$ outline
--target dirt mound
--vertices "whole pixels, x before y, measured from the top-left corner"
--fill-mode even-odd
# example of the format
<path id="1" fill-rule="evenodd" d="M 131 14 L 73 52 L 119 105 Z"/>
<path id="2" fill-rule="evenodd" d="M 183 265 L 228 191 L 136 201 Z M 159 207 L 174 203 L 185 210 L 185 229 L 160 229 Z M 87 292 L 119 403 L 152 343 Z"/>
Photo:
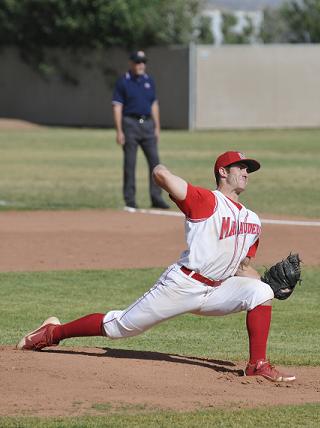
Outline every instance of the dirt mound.
<path id="1" fill-rule="evenodd" d="M 0 347 L 1 374 L 0 393 L 0 415 L 72 416 L 87 414 L 102 414 L 120 407 L 149 410 L 154 409 L 192 410 L 201 408 L 218 407 L 238 408 L 271 405 L 297 404 L 320 401 L 320 368 L 290 367 L 290 371 L 296 374 L 297 380 L 291 384 L 271 383 L 262 378 L 243 377 L 244 362 L 240 363 L 151 352 L 132 351 L 106 348 L 76 348 L 59 347 L 40 352 L 18 351 L 11 347 Z"/>
<path id="2" fill-rule="evenodd" d="M 28 121 L 17 119 L 4 118 L 0 118 L 0 131 L 3 130 L 14 130 L 16 129 L 21 130 L 38 129 L 42 126 Z"/>
<path id="3" fill-rule="evenodd" d="M 281 404 L 296 404 L 320 401 L 320 368 L 289 368 L 298 377 L 294 384 L 271 383 L 262 378 L 247 378 L 242 376 L 245 362 L 239 363 L 151 352 L 129 351 L 115 349 L 59 347 L 40 352 L 22 352 L 10 347 L 0 347 L 0 415 L 73 416 L 88 414 L 104 414 L 123 409 L 137 411 L 156 409 L 190 410 L 211 407 L 239 408 Z M 166 266 L 175 261 L 185 246 L 183 235 L 183 222 L 181 218 L 104 210 L 68 212 L 0 212 L 0 235 L 1 271 L 18 271 L 74 269 L 129 268 Z M 319 264 L 317 243 L 319 239 L 320 228 L 265 224 L 263 228 L 263 234 L 256 263 L 267 264 L 281 258 L 290 250 L 299 251 L 306 264 Z"/>

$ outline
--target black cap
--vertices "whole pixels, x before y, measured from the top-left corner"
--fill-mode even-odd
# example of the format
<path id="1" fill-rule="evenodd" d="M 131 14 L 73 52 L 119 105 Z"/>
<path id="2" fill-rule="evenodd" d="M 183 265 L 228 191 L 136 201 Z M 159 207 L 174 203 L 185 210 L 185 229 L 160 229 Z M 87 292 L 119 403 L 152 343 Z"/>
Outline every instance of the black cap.
<path id="1" fill-rule="evenodd" d="M 129 58 L 132 62 L 137 63 L 145 63 L 147 62 L 147 58 L 144 51 L 138 50 L 140 51 L 135 51 L 131 53 Z"/>

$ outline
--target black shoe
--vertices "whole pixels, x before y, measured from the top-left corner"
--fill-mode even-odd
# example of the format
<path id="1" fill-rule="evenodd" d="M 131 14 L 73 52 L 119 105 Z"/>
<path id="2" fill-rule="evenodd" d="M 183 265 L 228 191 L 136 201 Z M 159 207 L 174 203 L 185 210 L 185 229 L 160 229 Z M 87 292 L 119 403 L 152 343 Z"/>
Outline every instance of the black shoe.
<path id="1" fill-rule="evenodd" d="M 167 203 L 162 200 L 155 202 L 152 203 L 152 208 L 167 209 L 171 208 L 170 207 Z"/>

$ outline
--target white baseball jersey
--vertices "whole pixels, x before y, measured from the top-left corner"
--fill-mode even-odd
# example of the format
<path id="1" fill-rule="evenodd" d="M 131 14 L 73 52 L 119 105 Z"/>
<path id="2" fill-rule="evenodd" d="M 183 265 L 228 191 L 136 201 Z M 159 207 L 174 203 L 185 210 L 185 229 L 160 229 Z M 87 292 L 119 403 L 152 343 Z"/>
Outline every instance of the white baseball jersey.
<path id="1" fill-rule="evenodd" d="M 187 313 L 206 316 L 219 316 L 246 310 L 251 310 L 257 306 L 273 298 L 273 293 L 269 285 L 255 278 L 234 276 L 240 263 L 246 256 L 253 257 L 257 249 L 261 227 L 259 219 L 257 215 L 240 204 L 230 200 L 218 191 L 212 191 L 188 184 L 187 195 L 185 201 L 174 201 L 186 216 L 185 230 L 188 248 L 181 256 L 178 262 L 173 264 L 163 273 L 154 286 L 125 310 L 112 310 L 107 313 L 103 322 L 105 333 L 110 339 L 118 339 L 137 335 L 157 324 L 180 314 Z M 181 269 L 182 265 L 208 278 L 215 280 L 225 280 L 218 286 L 209 286 L 186 274 Z"/>
<path id="2" fill-rule="evenodd" d="M 218 190 L 212 191 L 188 184 L 186 200 L 180 201 L 173 200 L 186 216 L 185 225 L 185 231 L 188 248 L 181 256 L 178 263 L 213 280 L 222 280 L 234 275 L 238 268 L 240 263 L 246 256 L 253 257 L 257 248 L 261 227 L 261 223 L 257 215 L 240 204 L 233 201 L 225 196 Z"/>

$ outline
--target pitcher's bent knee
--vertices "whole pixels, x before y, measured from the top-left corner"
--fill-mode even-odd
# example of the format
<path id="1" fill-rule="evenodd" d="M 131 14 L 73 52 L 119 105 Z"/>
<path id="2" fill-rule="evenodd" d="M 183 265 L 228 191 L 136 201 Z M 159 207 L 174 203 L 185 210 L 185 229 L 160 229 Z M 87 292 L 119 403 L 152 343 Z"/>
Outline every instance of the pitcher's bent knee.
<path id="1" fill-rule="evenodd" d="M 251 310 L 255 308 L 255 307 L 264 303 L 269 300 L 271 300 L 274 298 L 274 294 L 270 286 L 267 284 L 257 279 L 258 280 L 252 280 L 251 284 L 251 293 L 247 300 L 247 306 L 248 304 L 247 310 Z"/>
<path id="2" fill-rule="evenodd" d="M 103 326 L 106 336 L 111 339 L 118 339 L 135 336 L 143 332 L 143 331 L 138 329 L 133 326 L 126 326 L 121 322 L 121 318 L 124 312 L 125 311 L 117 310 L 115 311 L 111 311 L 106 314 L 103 320 Z"/>

